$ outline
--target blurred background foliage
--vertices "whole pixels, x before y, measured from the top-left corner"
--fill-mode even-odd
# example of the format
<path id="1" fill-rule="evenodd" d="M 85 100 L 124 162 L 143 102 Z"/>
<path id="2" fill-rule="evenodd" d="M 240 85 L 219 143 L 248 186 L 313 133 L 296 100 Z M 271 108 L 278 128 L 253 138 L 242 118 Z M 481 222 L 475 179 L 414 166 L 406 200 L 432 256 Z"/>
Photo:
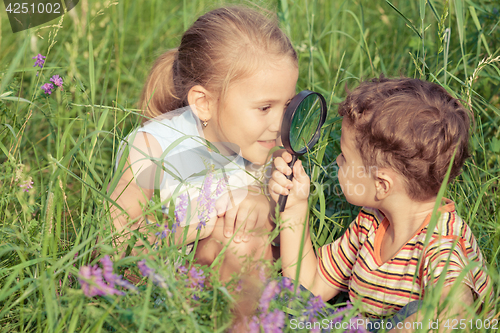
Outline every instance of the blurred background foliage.
<path id="1" fill-rule="evenodd" d="M 409 76 L 439 83 L 469 106 L 476 118 L 470 147 L 472 155 L 459 179 L 449 186 L 446 195 L 456 202 L 458 211 L 470 224 L 490 265 L 490 271 L 497 286 L 500 242 L 499 180 L 500 168 L 500 5 L 497 0 L 442 0 L 394 1 L 286 0 L 267 1 L 145 0 L 97 1 L 81 0 L 76 8 L 49 24 L 13 34 L 5 12 L 0 13 L 0 284 L 0 322 L 9 322 L 14 331 L 23 317 L 23 311 L 41 316 L 32 320 L 42 329 L 42 317 L 51 316 L 42 310 L 53 300 L 44 299 L 42 295 L 56 295 L 56 289 L 42 292 L 39 277 L 61 283 L 60 292 L 70 298 L 75 282 L 71 277 L 77 266 L 92 262 L 92 250 L 96 245 L 105 253 L 111 253 L 110 240 L 113 236 L 104 202 L 109 199 L 106 190 L 111 181 L 117 144 L 138 122 L 136 107 L 144 81 L 154 60 L 164 51 L 177 46 L 183 33 L 197 17 L 209 10 L 226 4 L 243 4 L 265 12 L 276 13 L 299 55 L 300 74 L 297 90 L 308 89 L 322 92 L 329 106 L 329 114 L 322 139 L 314 152 L 304 157 L 315 188 L 311 197 L 313 242 L 318 246 L 337 238 L 357 213 L 357 208 L 349 205 L 341 194 L 336 178 L 335 159 L 339 151 L 340 122 L 336 114 L 336 104 L 361 81 L 383 74 L 390 77 Z M 40 88 L 55 73 L 64 79 L 64 87 L 47 97 Z M 33 57 L 39 53 L 47 57 L 43 70 L 33 66 Z M 25 193 L 18 185 L 31 179 L 34 188 Z M 96 242 L 96 235 L 102 235 L 101 242 Z"/>

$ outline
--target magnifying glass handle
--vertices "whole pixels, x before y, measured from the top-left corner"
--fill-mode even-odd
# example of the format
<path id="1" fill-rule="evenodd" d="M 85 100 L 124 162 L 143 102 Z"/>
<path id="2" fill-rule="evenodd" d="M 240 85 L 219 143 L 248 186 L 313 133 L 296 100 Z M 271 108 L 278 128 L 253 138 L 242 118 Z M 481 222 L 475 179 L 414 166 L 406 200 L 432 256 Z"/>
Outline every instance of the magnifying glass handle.
<path id="1" fill-rule="evenodd" d="M 283 212 L 285 208 L 288 196 L 289 195 L 280 195 L 278 200 L 278 204 L 280 208 L 280 212 Z M 292 169 L 292 173 L 289 175 L 285 177 L 290 180 L 293 178 L 293 167 L 297 159 L 297 157 L 296 155 L 292 155 L 292 161 L 287 165 Z"/>

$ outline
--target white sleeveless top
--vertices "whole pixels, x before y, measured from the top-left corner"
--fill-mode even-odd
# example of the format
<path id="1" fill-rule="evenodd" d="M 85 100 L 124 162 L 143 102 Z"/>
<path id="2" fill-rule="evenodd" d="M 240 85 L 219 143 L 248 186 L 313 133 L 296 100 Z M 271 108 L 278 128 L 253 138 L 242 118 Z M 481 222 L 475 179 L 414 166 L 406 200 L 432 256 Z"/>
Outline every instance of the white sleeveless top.
<path id="1" fill-rule="evenodd" d="M 239 154 L 225 156 L 215 151 L 203 137 L 203 132 L 199 118 L 194 114 L 190 107 L 168 112 L 149 121 L 139 128 L 130 133 L 120 145 L 115 170 L 125 149 L 129 148 L 129 155 L 136 182 L 141 188 L 159 189 L 163 211 L 167 212 L 169 202 L 171 198 L 177 203 L 180 194 L 187 193 L 189 202 L 199 196 L 202 185 L 208 173 L 212 173 L 213 179 L 210 191 L 211 197 L 216 199 L 229 190 L 246 190 L 249 185 L 265 186 L 270 175 L 271 170 L 270 163 L 264 166 L 257 166 L 247 161 Z M 156 139 L 162 150 L 153 152 L 148 141 L 136 136 L 140 132 L 148 133 Z M 226 191 L 216 196 L 216 187 L 222 180 L 226 184 Z M 245 197 L 240 195 L 240 200 L 235 202 L 236 205 Z"/>

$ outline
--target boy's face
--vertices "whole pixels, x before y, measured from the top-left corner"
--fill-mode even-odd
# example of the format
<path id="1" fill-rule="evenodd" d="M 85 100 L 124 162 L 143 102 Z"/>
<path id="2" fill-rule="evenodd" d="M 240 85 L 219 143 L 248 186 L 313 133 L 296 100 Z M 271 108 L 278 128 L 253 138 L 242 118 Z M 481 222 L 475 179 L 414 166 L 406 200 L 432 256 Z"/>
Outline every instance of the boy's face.
<path id="1" fill-rule="evenodd" d="M 367 206 L 374 207 L 376 191 L 375 190 L 375 184 L 376 166 L 367 170 L 363 164 L 359 150 L 356 148 L 354 127 L 348 124 L 345 118 L 342 123 L 341 146 L 341 154 L 337 156 L 338 174 L 339 183 L 344 194 L 348 202 L 357 206 Z"/>

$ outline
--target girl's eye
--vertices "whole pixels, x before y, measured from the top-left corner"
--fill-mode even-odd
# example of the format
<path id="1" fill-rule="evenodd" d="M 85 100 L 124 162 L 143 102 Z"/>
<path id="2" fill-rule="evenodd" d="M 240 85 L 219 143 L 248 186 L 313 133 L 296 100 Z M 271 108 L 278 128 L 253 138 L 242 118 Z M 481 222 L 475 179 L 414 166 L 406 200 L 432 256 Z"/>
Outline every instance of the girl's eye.
<path id="1" fill-rule="evenodd" d="M 271 105 L 265 105 L 267 106 L 259 107 L 259 111 L 260 110 L 265 112 L 270 110 L 271 109 Z"/>

